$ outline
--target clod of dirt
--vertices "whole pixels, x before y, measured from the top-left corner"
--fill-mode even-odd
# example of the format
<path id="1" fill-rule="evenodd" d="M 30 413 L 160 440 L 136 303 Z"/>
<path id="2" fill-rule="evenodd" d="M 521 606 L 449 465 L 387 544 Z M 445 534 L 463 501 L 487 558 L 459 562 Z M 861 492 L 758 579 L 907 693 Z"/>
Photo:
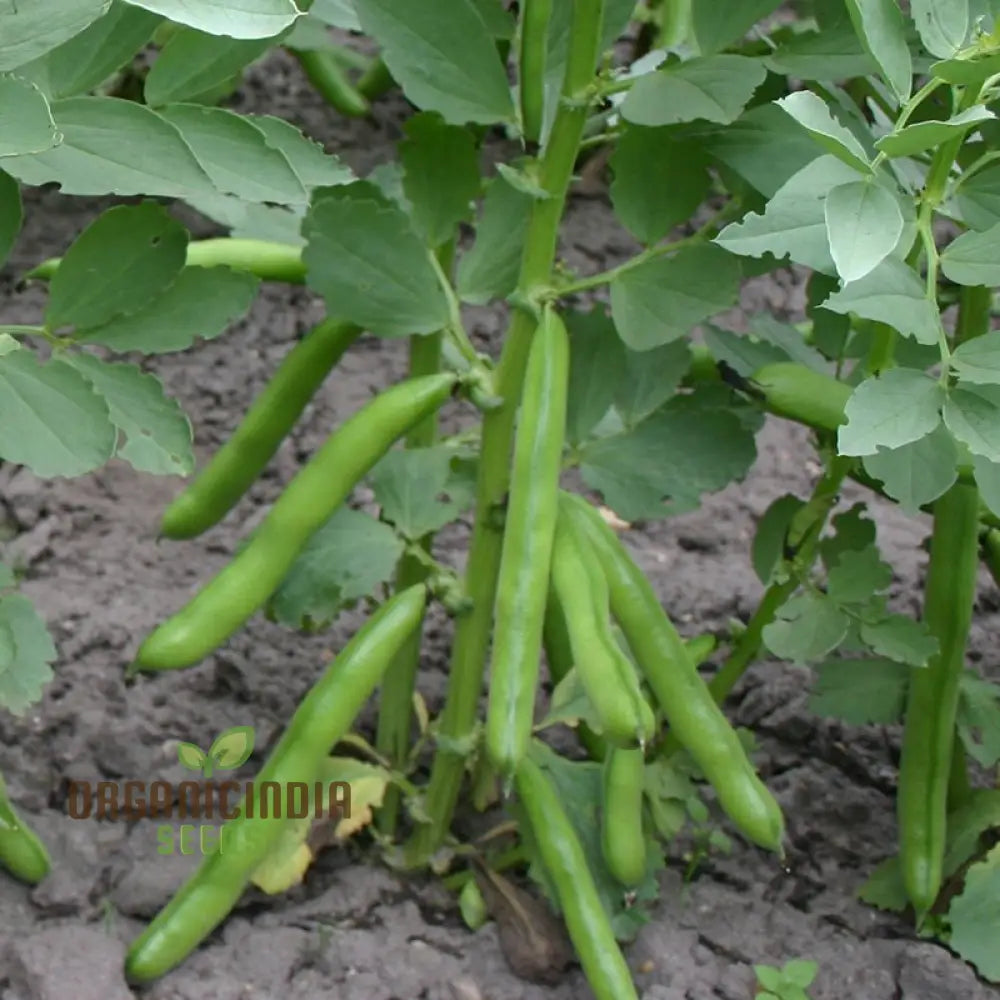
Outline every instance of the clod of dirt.
<path id="1" fill-rule="evenodd" d="M 491 915 L 496 922 L 502 951 L 512 971 L 519 977 L 531 982 L 554 984 L 561 980 L 563 972 L 573 960 L 573 950 L 563 926 L 549 911 L 543 903 L 498 873 L 477 864 L 472 871 Z"/>

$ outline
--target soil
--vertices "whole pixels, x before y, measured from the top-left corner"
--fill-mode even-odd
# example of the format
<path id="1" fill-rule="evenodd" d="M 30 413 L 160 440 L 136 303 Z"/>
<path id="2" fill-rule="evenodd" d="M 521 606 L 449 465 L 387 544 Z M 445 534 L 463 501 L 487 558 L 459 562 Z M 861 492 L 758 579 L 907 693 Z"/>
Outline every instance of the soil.
<path id="1" fill-rule="evenodd" d="M 43 481 L 16 467 L 0 468 L 0 496 L 12 538 L 0 554 L 27 567 L 25 590 L 48 620 L 60 650 L 55 679 L 34 711 L 22 720 L 0 714 L 0 766 L 15 800 L 50 845 L 55 867 L 34 891 L 0 877 L 0 1000 L 117 1000 L 135 995 L 164 1000 L 331 997 L 340 1000 L 567 1000 L 590 995 L 578 968 L 551 989 L 519 980 L 506 967 L 494 925 L 469 932 L 448 895 L 431 881 L 399 878 L 352 848 L 326 852 L 300 888 L 278 898 L 249 893 L 221 929 L 180 968 L 145 990 L 130 992 L 120 973 L 124 946 L 169 897 L 196 860 L 157 854 L 153 825 L 68 820 L 63 800 L 66 779 L 182 780 L 175 749 L 178 739 L 204 743 L 228 725 L 253 724 L 258 738 L 251 774 L 321 666 L 360 621 L 346 613 L 329 633 L 306 638 L 257 618 L 223 650 L 196 669 L 124 684 L 123 670 L 144 634 L 218 568 L 332 426 L 405 370 L 405 344 L 368 339 L 351 352 L 324 388 L 265 476 L 233 514 L 203 541 L 157 545 L 157 518 L 180 482 L 140 475 L 118 462 L 84 479 Z M 898 730 L 890 727 L 848 728 L 807 711 L 808 673 L 766 662 L 751 671 L 727 706 L 734 720 L 760 735 L 760 769 L 788 812 L 791 846 L 788 870 L 737 839 L 731 857 L 714 857 L 688 885 L 675 858 L 663 876 L 661 900 L 627 954 L 644 1000 L 747 1000 L 754 995 L 753 963 L 779 965 L 798 956 L 819 961 L 814 1000 L 984 1000 L 999 994 L 946 948 L 918 939 L 908 922 L 859 904 L 854 892 L 878 861 L 893 851 Z M 685 634 L 724 630 L 729 619 L 749 617 L 761 590 L 747 559 L 755 521 L 773 498 L 787 491 L 806 494 L 816 473 L 803 435 L 775 422 L 758 435 L 759 460 L 747 480 L 707 499 L 702 510 L 632 531 L 629 541 Z M 191 414 L 200 459 L 223 441 L 297 335 L 323 314 L 308 290 L 265 287 L 250 316 L 219 341 L 147 362 Z M 405 109 L 397 98 L 380 102 L 372 122 L 350 123 L 326 111 L 290 61 L 278 55 L 252 70 L 236 99 L 237 106 L 283 115 L 303 127 L 362 174 L 390 157 Z M 26 226 L 2 280 L 0 319 L 30 322 L 43 300 L 39 289 L 15 290 L 15 274 L 64 247 L 106 204 L 29 190 Z M 590 270 L 615 264 L 633 249 L 602 196 L 574 197 L 562 249 L 571 263 Z M 902 610 L 919 608 L 927 522 L 876 504 L 880 543 L 895 569 L 894 600 Z M 752 280 L 743 291 L 742 309 L 795 317 L 803 306 L 800 284 L 785 274 Z M 433 709 L 443 697 L 449 625 L 435 618 L 428 631 L 420 688 Z M 983 578 L 970 657 L 996 672 L 987 639 L 999 625 L 994 585 Z M 469 315 L 479 342 L 496 347 L 499 315 L 478 309 Z M 442 556 L 462 559 L 463 530 L 443 538 Z M 370 732 L 371 707 L 360 724 Z"/>

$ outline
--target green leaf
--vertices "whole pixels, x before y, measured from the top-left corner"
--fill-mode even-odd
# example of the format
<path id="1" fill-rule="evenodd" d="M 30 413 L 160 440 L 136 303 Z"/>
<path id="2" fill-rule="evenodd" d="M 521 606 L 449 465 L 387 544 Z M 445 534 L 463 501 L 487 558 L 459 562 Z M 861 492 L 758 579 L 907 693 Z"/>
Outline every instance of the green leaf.
<path id="1" fill-rule="evenodd" d="M 616 384 L 612 383 L 615 408 L 625 427 L 633 427 L 657 410 L 675 394 L 690 366 L 690 349 L 687 339 L 681 339 L 651 350 L 640 352 L 624 349 L 625 370 Z M 600 379 L 605 380 L 616 371 L 613 366 L 602 363 Z M 606 353 L 615 356 L 610 350 Z"/>
<path id="2" fill-rule="evenodd" d="M 476 239 L 472 248 L 463 254 L 458 268 L 457 289 L 463 301 L 476 305 L 483 305 L 494 299 L 504 298 L 514 291 L 517 283 L 521 260 L 533 199 L 514 188 L 500 176 L 488 185 L 476 229 Z"/>
<path id="3" fill-rule="evenodd" d="M 352 171 L 335 156 L 327 153 L 320 144 L 305 135 L 291 123 L 283 119 L 269 115 L 255 115 L 244 116 L 263 133 L 269 145 L 280 152 L 290 164 L 304 186 L 308 188 L 346 184 L 354 179 Z"/>
<path id="4" fill-rule="evenodd" d="M 631 350 L 642 351 L 657 347 L 683 336 L 700 322 L 735 305 L 739 291 L 740 269 L 735 257 L 709 244 L 683 248 L 671 257 L 657 257 L 623 272 L 610 285 L 612 316 L 620 337 Z"/>
<path id="5" fill-rule="evenodd" d="M 867 174 L 871 169 L 867 152 L 853 133 L 834 118 L 827 103 L 811 91 L 798 91 L 776 101 L 776 105 L 794 120 L 826 151 L 857 171 Z"/>
<path id="6" fill-rule="evenodd" d="M 438 247 L 453 236 L 458 223 L 467 221 L 480 188 L 478 153 L 474 136 L 468 129 L 446 124 L 437 114 L 425 113 L 412 116 L 403 127 L 407 137 L 400 145 L 399 154 L 404 171 L 403 188 L 412 209 L 411 216 L 418 231 L 430 247 Z"/>
<path id="7" fill-rule="evenodd" d="M 312 537 L 289 571 L 269 605 L 269 611 L 277 621 L 292 627 L 321 627 L 332 621 L 343 608 L 373 593 L 377 587 L 393 578 L 396 564 L 403 551 L 403 545 L 392 528 L 359 511 L 341 507 Z"/>
<path id="8" fill-rule="evenodd" d="M 819 81 L 842 80 L 873 75 L 877 70 L 877 66 L 868 53 L 861 45 L 854 30 L 849 24 L 826 27 L 819 31 L 805 31 L 794 34 L 780 44 L 763 62 L 772 73 L 805 81 Z"/>
<path id="9" fill-rule="evenodd" d="M 354 8 L 354 0 L 315 0 L 309 8 L 310 15 L 320 19 L 331 26 L 350 31 L 362 32 L 362 27 Z"/>
<path id="10" fill-rule="evenodd" d="M 1 267 L 12 250 L 20 232 L 23 216 L 19 184 L 9 175 L 0 169 L 0 265 Z"/>
<path id="11" fill-rule="evenodd" d="M 910 12 L 924 46 L 932 55 L 945 59 L 950 58 L 964 45 L 970 29 L 970 0 L 911 0 Z"/>
<path id="12" fill-rule="evenodd" d="M 997 930 L 1000 925 L 1000 845 L 996 845 L 982 861 L 973 865 L 966 871 L 963 891 L 952 900 L 948 912 L 948 919 L 951 926 L 950 948 L 975 967 L 985 979 L 996 982 L 1000 980 L 1000 953 L 996 946 Z"/>
<path id="13" fill-rule="evenodd" d="M 891 567 L 881 560 L 877 547 L 869 546 L 863 549 L 843 552 L 836 565 L 828 571 L 827 593 L 830 599 L 840 605 L 865 602 L 875 594 L 888 588 L 893 578 Z"/>
<path id="14" fill-rule="evenodd" d="M 849 725 L 890 725 L 898 722 L 903 717 L 909 681 L 910 667 L 884 658 L 831 660 L 817 666 L 817 680 L 809 698 L 809 710 L 818 716 L 840 719 Z"/>
<path id="15" fill-rule="evenodd" d="M 943 413 L 945 423 L 956 439 L 965 444 L 974 455 L 981 456 L 992 462 L 1000 462 L 1000 386 L 974 386 L 964 387 L 961 383 L 948 393 Z"/>
<path id="16" fill-rule="evenodd" d="M 569 312 L 564 317 L 570 336 L 570 367 L 566 433 L 568 441 L 574 445 L 580 444 L 608 412 L 615 400 L 626 374 L 626 351 L 603 307 L 594 306 L 589 313 Z M 632 392 L 622 394 L 632 399 Z"/>
<path id="17" fill-rule="evenodd" d="M 677 60 L 669 61 L 654 72 L 641 76 L 630 90 L 620 109 L 623 119 L 638 125 L 661 126 L 701 120 L 728 124 L 738 118 L 766 76 L 764 65 L 755 59 L 734 55 L 716 55 L 682 62 Z"/>
<path id="18" fill-rule="evenodd" d="M 449 303 L 423 243 L 414 233 L 405 214 L 398 207 L 352 198 L 354 185 L 331 189 L 313 203 L 302 227 L 307 244 L 303 254 L 309 285 L 323 296 L 332 312 L 370 330 L 377 336 L 395 337 L 435 332 L 449 323 Z"/>
<path id="19" fill-rule="evenodd" d="M 907 101 L 911 92 L 913 71 L 912 60 L 906 40 L 905 23 L 896 0 L 846 0 L 846 5 L 856 32 L 863 45 L 879 66 L 883 77 L 901 102 Z"/>
<path id="20" fill-rule="evenodd" d="M 741 40 L 756 23 L 769 15 L 780 6 L 780 0 L 718 0 L 712 4 L 695 3 L 691 9 L 692 26 L 699 49 L 704 55 L 719 51 L 733 42 Z"/>
<path id="21" fill-rule="evenodd" d="M 801 665 L 825 657 L 842 642 L 848 632 L 849 620 L 835 603 L 818 594 L 805 593 L 793 597 L 780 608 L 774 620 L 763 629 L 762 638 L 766 646 L 776 656 Z"/>
<path id="22" fill-rule="evenodd" d="M 903 880 L 901 866 L 898 856 L 892 856 L 879 864 L 858 893 L 859 899 L 881 910 L 902 913 L 909 905 L 909 901 Z"/>
<path id="23" fill-rule="evenodd" d="M 82 475 L 103 465 L 114 454 L 117 432 L 109 418 L 107 405 L 84 378 L 65 362 L 53 361 L 42 364 L 31 351 L 19 349 L 0 356 L 0 458 L 13 463 L 25 465 L 42 478 Z"/>
<path id="24" fill-rule="evenodd" d="M 995 164 L 979 171 L 962 181 L 957 193 L 957 204 L 963 221 L 972 229 L 981 231 L 986 230 L 1000 223 L 1000 164 Z"/>
<path id="25" fill-rule="evenodd" d="M 201 772 L 207 759 L 207 755 L 196 745 L 189 742 L 182 741 L 178 743 L 177 750 L 179 763 L 186 769 Z"/>
<path id="26" fill-rule="evenodd" d="M 444 446 L 393 450 L 380 461 L 371 472 L 370 477 L 376 500 L 381 505 L 381 519 L 390 522 L 403 537 L 417 541 L 454 520 L 471 506 L 474 500 L 474 483 L 466 476 L 453 448 Z"/>
<path id="27" fill-rule="evenodd" d="M 962 382 L 982 384 L 1000 384 L 1000 331 L 993 331 L 960 344 L 954 351 L 951 358 L 951 367 Z"/>
<path id="28" fill-rule="evenodd" d="M 949 244 L 941 255 L 941 270 L 946 277 L 959 284 L 973 286 L 994 286 L 1000 284 L 1000 222 L 983 231 L 978 232 L 972 231 L 964 233 Z"/>
<path id="29" fill-rule="evenodd" d="M 159 53 L 144 82 L 144 96 L 148 105 L 155 106 L 192 99 L 223 83 L 242 71 L 267 51 L 275 43 L 272 38 L 250 40 L 227 38 L 180 26 L 170 38 Z"/>
<path id="30" fill-rule="evenodd" d="M 162 15 L 172 21 L 212 34 L 245 39 L 268 38 L 276 35 L 293 24 L 299 12 L 292 0 L 199 0 L 198 4 L 186 0 L 126 0 L 136 6 Z"/>
<path id="31" fill-rule="evenodd" d="M 101 325 L 117 317 L 138 311 L 170 285 L 184 266 L 188 239 L 187 231 L 159 205 L 149 202 L 134 206 L 120 206 L 110 209 L 87 227 L 68 249 L 51 282 L 49 299 L 45 312 L 46 325 L 52 330 L 68 325 L 84 328 Z"/>
<path id="32" fill-rule="evenodd" d="M 81 32 L 90 24 L 105 14 L 111 4 L 110 0 L 12 0 L 8 0 L 0 10 L 0 72 L 13 69 L 39 57 Z"/>
<path id="33" fill-rule="evenodd" d="M 957 477 L 958 452 L 953 439 L 943 424 L 939 424 L 930 434 L 914 442 L 894 449 L 880 448 L 877 453 L 863 457 L 865 472 L 882 483 L 887 494 L 899 502 L 909 513 L 915 513 L 923 506 L 937 499 L 953 485 Z"/>
<path id="34" fill-rule="evenodd" d="M 823 561 L 828 570 L 837 565 L 845 553 L 861 550 L 876 545 L 876 528 L 874 522 L 867 517 L 867 510 L 864 504 L 857 503 L 848 510 L 834 516 L 832 522 L 834 529 L 834 537 L 824 537 L 820 543 L 820 550 Z"/>
<path id="35" fill-rule="evenodd" d="M 54 102 L 51 107 L 56 125 L 64 137 L 61 144 L 41 154 L 12 157 L 5 161 L 5 169 L 25 183 L 32 185 L 59 183 L 64 194 L 83 195 L 153 195 L 182 198 L 195 194 L 215 194 L 215 188 L 178 131 L 154 112 L 132 101 L 105 97 L 73 97 Z"/>
<path id="36" fill-rule="evenodd" d="M 981 57 L 974 59 L 966 58 L 941 61 L 933 64 L 931 69 L 934 76 L 952 85 L 965 86 L 981 86 L 990 77 L 1000 71 L 1000 53 L 988 52 Z"/>
<path id="37" fill-rule="evenodd" d="M 160 116 L 177 129 L 218 191 L 235 195 L 247 201 L 283 204 L 303 204 L 308 201 L 308 194 L 301 181 L 283 154 L 269 145 L 263 132 L 244 117 L 224 109 L 190 104 L 174 104 L 159 109 Z"/>
<path id="38" fill-rule="evenodd" d="M 224 731 L 217 736 L 210 747 L 208 756 L 214 760 L 216 768 L 220 770 L 234 770 L 247 761 L 252 753 L 254 745 L 254 729 L 250 726 L 235 726 Z"/>
<path id="39" fill-rule="evenodd" d="M 470 0 L 451 0 L 447 3 L 414 3 L 410 0 L 354 0 L 357 14 L 365 32 L 379 42 L 386 65 L 410 101 L 423 110 L 438 111 L 448 123 L 460 125 L 467 123 L 491 124 L 514 119 L 514 109 L 505 68 L 500 60 L 493 37 L 475 3 Z"/>
<path id="40" fill-rule="evenodd" d="M 972 456 L 976 482 L 982 500 L 994 514 L 1000 509 L 1000 463 L 994 463 L 980 456 Z"/>
<path id="41" fill-rule="evenodd" d="M 903 615 L 892 614 L 881 621 L 862 623 L 860 630 L 861 639 L 878 655 L 902 664 L 923 669 L 938 650 L 938 640 L 929 633 L 925 624 Z"/>
<path id="42" fill-rule="evenodd" d="M 15 76 L 0 73 L 0 158 L 42 152 L 55 146 L 60 139 L 46 98 L 33 83 Z"/>
<path id="43" fill-rule="evenodd" d="M 706 159 L 698 145 L 677 139 L 671 130 L 628 126 L 614 148 L 610 163 L 614 176 L 610 191 L 616 215 L 642 244 L 653 245 L 678 224 L 689 219 L 707 196 L 710 186 Z"/>
<path id="44" fill-rule="evenodd" d="M 787 532 L 794 516 L 805 505 L 801 499 L 791 494 L 787 494 L 775 499 L 768 507 L 758 522 L 751 549 L 751 559 L 755 572 L 762 583 L 766 585 L 770 583 L 775 569 L 780 566 L 784 555 Z"/>
<path id="45" fill-rule="evenodd" d="M 514 12 L 506 7 L 503 0 L 473 0 L 473 4 L 482 18 L 492 36 L 498 40 L 508 40 L 513 38 L 516 30 Z M 606 17 L 615 4 L 616 0 L 605 0 L 605 11 Z M 630 6 L 629 14 L 633 13 Z M 617 0 L 619 4 L 623 1 Z"/>
<path id="46" fill-rule="evenodd" d="M 944 121 L 929 120 L 906 126 L 902 129 L 885 136 L 876 142 L 876 147 L 890 157 L 901 157 L 912 156 L 941 145 L 953 138 L 963 136 L 981 122 L 996 118 L 995 114 L 982 105 L 976 105 Z"/>
<path id="47" fill-rule="evenodd" d="M 820 308 L 844 315 L 853 314 L 859 317 L 886 324 L 922 344 L 935 345 L 939 343 L 940 320 L 936 307 L 927 299 L 925 286 L 915 271 L 897 258 L 889 256 L 863 277 L 846 284 L 838 291 L 822 302 Z"/>
<path id="48" fill-rule="evenodd" d="M 982 835 L 993 829 L 1000 828 L 1000 789 L 973 789 L 959 807 L 949 813 L 947 821 L 947 848 L 943 866 L 945 875 L 950 876 L 978 852 Z"/>
<path id="49" fill-rule="evenodd" d="M 83 331 L 80 340 L 101 344 L 118 352 L 164 353 L 183 350 L 193 345 L 196 338 L 213 339 L 221 334 L 250 308 L 259 287 L 259 280 L 249 273 L 222 267 L 185 267 L 169 287 L 143 309 L 100 326 Z"/>
<path id="50" fill-rule="evenodd" d="M 923 438 L 937 427 L 941 419 L 941 408 L 945 401 L 945 389 L 935 380 L 916 369 L 892 368 L 878 376 L 868 378 L 856 387 L 845 408 L 847 422 L 838 429 L 839 454 L 856 456 L 875 455 L 880 447 L 897 448 Z"/>
<path id="51" fill-rule="evenodd" d="M 962 678 L 957 727 L 966 751 L 983 768 L 988 770 L 996 766 L 1000 758 L 1000 686 L 967 672 Z"/>
<path id="52" fill-rule="evenodd" d="M 17 585 L 17 576 L 13 569 L 5 564 L 0 563 L 0 589 L 8 589 Z"/>
<path id="53" fill-rule="evenodd" d="M 750 315 L 748 324 L 750 334 L 759 340 L 778 348 L 787 360 L 792 360 L 821 373 L 830 374 L 831 370 L 829 363 L 820 352 L 805 343 L 802 332 L 792 324 L 781 322 L 767 311 Z"/>
<path id="54" fill-rule="evenodd" d="M 29 599 L 19 594 L 9 594 L 0 598 L 0 706 L 15 715 L 23 715 L 28 708 L 40 700 L 43 689 L 53 676 L 50 664 L 56 660 L 57 653 L 46 625 Z"/>
<path id="55" fill-rule="evenodd" d="M 543 728 L 558 724 L 564 724 L 574 728 L 581 723 L 585 724 L 598 734 L 603 733 L 600 718 L 590 699 L 575 667 L 571 667 L 553 690 L 548 710 L 539 725 Z"/>
<path id="56" fill-rule="evenodd" d="M 165 396 L 162 384 L 155 376 L 143 373 L 137 366 L 125 363 L 107 363 L 91 355 L 82 353 L 68 356 L 66 361 L 86 378 L 107 403 L 111 421 L 125 436 L 125 442 L 118 445 L 116 453 L 138 470 L 160 475 L 190 475 L 194 469 L 191 425 L 176 399 Z"/>
<path id="57" fill-rule="evenodd" d="M 837 274 L 831 253 L 826 217 L 825 204 L 829 192 L 839 186 L 856 182 L 857 172 L 833 156 L 825 155 L 814 160 L 786 182 L 768 203 L 762 215 L 752 212 L 739 222 L 729 224 L 714 241 L 734 253 L 756 257 L 771 253 L 780 258 L 788 256 L 795 262 L 827 274 Z M 905 244 L 910 233 L 904 232 L 897 245 Z"/>
<path id="58" fill-rule="evenodd" d="M 772 198 L 794 175 L 818 158 L 816 144 L 803 129 L 799 128 L 772 102 L 751 109 L 730 125 L 707 134 L 702 142 L 705 151 L 734 171 L 767 198 Z"/>
<path id="59" fill-rule="evenodd" d="M 538 162 L 530 158 L 520 158 L 511 164 L 497 163 L 496 168 L 499 174 L 514 188 L 529 197 L 534 201 L 545 201 L 551 197 L 550 193 L 542 187 L 538 175 Z"/>
<path id="60" fill-rule="evenodd" d="M 721 407 L 718 394 L 699 390 L 690 395 L 676 395 L 651 417 L 630 430 L 589 443 L 581 451 L 581 470 L 586 484 L 602 493 L 608 505 L 626 521 L 660 517 L 696 509 L 702 493 L 713 492 L 746 475 L 755 457 L 754 431 L 745 426 L 736 411 Z"/>
<path id="61" fill-rule="evenodd" d="M 17 72 L 36 81 L 49 98 L 64 98 L 92 90 L 129 62 L 149 41 L 161 20 L 158 16 L 116 0 L 104 15 L 81 32 L 30 64 L 21 67 Z"/>
<path id="62" fill-rule="evenodd" d="M 784 350 L 776 345 L 749 334 L 742 334 L 720 328 L 706 323 L 703 333 L 705 343 L 716 362 L 723 362 L 732 368 L 742 377 L 750 377 L 763 366 L 771 363 L 787 361 L 789 357 Z"/>
<path id="63" fill-rule="evenodd" d="M 847 283 L 864 278 L 895 249 L 904 230 L 904 220 L 897 199 L 884 188 L 872 182 L 856 181 L 835 187 L 828 193 L 825 205 L 825 217 L 831 255 L 841 278 Z"/>

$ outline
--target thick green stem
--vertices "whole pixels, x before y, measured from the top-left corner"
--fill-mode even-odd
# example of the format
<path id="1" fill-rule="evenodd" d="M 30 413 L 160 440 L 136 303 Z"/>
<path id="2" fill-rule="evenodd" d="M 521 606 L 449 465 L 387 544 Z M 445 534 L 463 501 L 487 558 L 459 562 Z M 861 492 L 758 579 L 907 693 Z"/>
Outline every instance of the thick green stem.
<path id="1" fill-rule="evenodd" d="M 203 267 L 226 266 L 238 270 L 250 272 L 263 280 L 277 281 L 295 284 L 304 284 L 306 277 L 306 268 L 302 260 L 302 247 L 263 240 L 235 238 L 214 238 L 191 242 L 188 246 L 186 265 Z M 60 265 L 60 258 L 52 258 L 39 265 L 24 277 L 30 279 L 50 280 Z"/>
<path id="2" fill-rule="evenodd" d="M 954 338 L 956 345 L 985 334 L 991 329 L 992 290 L 987 287 L 977 286 L 962 288 Z M 948 788 L 948 807 L 949 811 L 960 805 L 968 798 L 971 788 L 964 746 L 956 731 L 952 755 Z"/>
<path id="3" fill-rule="evenodd" d="M 376 738 L 376 748 L 397 770 L 404 767 L 409 756 L 413 701 L 420 658 L 422 630 L 418 628 L 400 648 L 387 669 L 379 696 L 379 713 Z M 410 337 L 410 377 L 433 374 L 441 368 L 443 331 L 431 335 Z M 395 590 L 399 593 L 416 584 L 425 582 L 430 576 L 432 561 L 415 554 L 405 553 L 397 566 Z M 400 789 L 395 785 L 389 785 L 377 818 L 381 832 L 392 837 L 397 827 L 401 795 Z M 437 437 L 438 421 L 436 412 L 409 431 L 405 442 L 407 448 L 422 448 L 432 446 Z M 438 258 L 445 272 L 451 272 L 455 246 L 452 240 L 439 251 Z M 432 544 L 432 535 L 421 539 L 421 546 L 428 555 Z"/>
<path id="4" fill-rule="evenodd" d="M 509 486 L 510 459 L 514 427 L 529 346 L 537 321 L 529 303 L 551 283 L 559 230 L 571 177 L 587 116 L 589 92 L 598 55 L 604 0 L 575 0 L 570 47 L 562 99 L 540 164 L 539 181 L 550 197 L 534 203 L 526 239 L 515 301 L 519 303 L 512 315 L 496 375 L 497 390 L 504 404 L 484 415 L 482 447 L 477 486 L 476 513 L 466 571 L 466 589 L 473 609 L 458 621 L 453 641 L 448 694 L 438 724 L 439 745 L 428 787 L 425 806 L 429 821 L 418 829 L 408 850 L 412 861 L 419 862 L 433 853 L 445 839 L 459 794 L 466 759 L 475 736 L 477 712 L 491 630 L 496 584 L 502 545 L 501 509 Z"/>

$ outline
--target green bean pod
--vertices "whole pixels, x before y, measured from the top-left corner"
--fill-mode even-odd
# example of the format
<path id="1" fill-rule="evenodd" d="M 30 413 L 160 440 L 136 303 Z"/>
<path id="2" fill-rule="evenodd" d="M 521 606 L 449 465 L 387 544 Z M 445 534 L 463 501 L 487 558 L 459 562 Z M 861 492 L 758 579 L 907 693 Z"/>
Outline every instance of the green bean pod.
<path id="1" fill-rule="evenodd" d="M 552 679 L 558 685 L 574 666 L 571 641 L 565 617 L 554 590 L 550 587 L 546 601 L 543 631 L 543 646 Z M 607 742 L 585 722 L 581 722 L 575 730 L 580 742 L 590 757 L 596 761 L 603 761 L 607 753 Z"/>
<path id="2" fill-rule="evenodd" d="M 379 682 L 391 659 L 421 622 L 426 602 L 426 588 L 420 584 L 398 593 L 373 614 L 336 657 L 306 695 L 256 779 L 253 793 L 255 803 L 263 783 L 316 782 L 323 760 L 346 733 Z M 227 822 L 222 834 L 222 849 L 206 856 L 194 873 L 127 950 L 126 973 L 132 981 L 145 982 L 158 978 L 184 960 L 231 912 L 260 864 L 266 859 L 289 819 L 261 816 L 257 807 L 249 817 L 242 803 L 236 818 Z"/>
<path id="3" fill-rule="evenodd" d="M 325 319 L 291 349 L 263 391 L 255 400 L 237 429 L 190 485 L 168 507 L 161 520 L 160 535 L 172 539 L 187 539 L 196 537 L 216 524 L 234 507 L 261 473 L 295 424 L 321 384 L 346 351 L 361 334 L 360 328 L 338 320 Z"/>
<path id="4" fill-rule="evenodd" d="M 947 798 L 955 739 L 955 725 L 966 644 L 973 610 L 978 564 L 979 498 L 977 487 L 957 482 L 935 503 L 929 565 L 925 589 L 924 621 L 939 643 L 939 650 L 927 667 L 914 670 L 910 680 L 899 777 L 898 810 L 901 867 L 907 894 L 920 919 L 931 909 L 941 888 L 946 837 Z"/>
<path id="5" fill-rule="evenodd" d="M 834 432 L 845 421 L 844 410 L 853 390 L 851 386 L 833 377 L 794 362 L 780 362 L 767 365 L 755 372 L 751 380 L 763 395 L 766 409 L 770 412 L 819 430 Z"/>
<path id="6" fill-rule="evenodd" d="M 655 719 L 642 693 L 634 670 L 610 630 L 608 584 L 585 539 L 580 538 L 570 517 L 565 516 L 561 502 L 552 554 L 551 583 L 565 615 L 575 665 L 584 688 L 600 721 L 604 736 L 612 744 L 626 746 L 643 743 L 652 736 L 655 729 Z"/>
<path id="7" fill-rule="evenodd" d="M 608 580 L 611 610 L 676 738 L 686 747 L 717 794 L 722 808 L 747 839 L 769 850 L 781 852 L 784 824 L 780 807 L 756 773 L 738 737 L 698 673 L 687 648 L 662 607 L 646 576 L 630 557 L 611 528 L 583 497 L 562 493 L 560 499 L 586 537 Z"/>
<path id="8" fill-rule="evenodd" d="M 552 0 L 522 0 L 520 28 L 519 97 L 523 136 L 530 142 L 539 142 L 544 119 L 546 63 L 548 44 L 548 29 L 552 11 Z"/>
<path id="9" fill-rule="evenodd" d="M 529 350 L 514 450 L 514 457 L 496 594 L 489 702 L 486 725 L 486 746 L 492 763 L 506 778 L 511 776 L 530 743 L 537 686 L 551 554 L 557 514 L 562 451 L 564 442 L 569 364 L 569 338 L 563 322 L 552 309 L 547 309 Z"/>
<path id="10" fill-rule="evenodd" d="M 583 849 L 555 789 L 540 768 L 529 756 L 519 764 L 516 779 L 518 793 L 543 864 L 553 883 L 570 937 L 596 1000 L 638 1000 L 635 986 L 598 892 Z"/>
<path id="11" fill-rule="evenodd" d="M 646 872 L 646 846 L 643 831 L 643 798 L 645 761 L 642 749 L 614 747 L 609 749 L 604 768 L 602 806 L 602 852 L 609 871 L 624 886 L 631 888 L 641 884 Z"/>
<path id="12" fill-rule="evenodd" d="M 302 549 L 349 495 L 354 486 L 407 430 L 442 405 L 459 381 L 453 374 L 436 374 L 404 381 L 374 398 L 336 430 L 286 488 L 248 543 L 186 606 L 147 637 L 137 653 L 135 669 L 160 670 L 192 666 L 223 643 L 276 591 Z"/>
<path id="13" fill-rule="evenodd" d="M 46 848 L 39 838 L 21 819 L 10 802 L 4 780 L 0 775 L 0 864 L 19 880 L 33 885 L 38 883 L 48 874 L 51 864 Z"/>
<path id="14" fill-rule="evenodd" d="M 349 80 L 345 69 L 331 52 L 320 50 L 291 50 L 312 85 L 328 104 L 341 114 L 350 117 L 363 117 L 369 113 L 370 106 L 367 100 Z"/>

